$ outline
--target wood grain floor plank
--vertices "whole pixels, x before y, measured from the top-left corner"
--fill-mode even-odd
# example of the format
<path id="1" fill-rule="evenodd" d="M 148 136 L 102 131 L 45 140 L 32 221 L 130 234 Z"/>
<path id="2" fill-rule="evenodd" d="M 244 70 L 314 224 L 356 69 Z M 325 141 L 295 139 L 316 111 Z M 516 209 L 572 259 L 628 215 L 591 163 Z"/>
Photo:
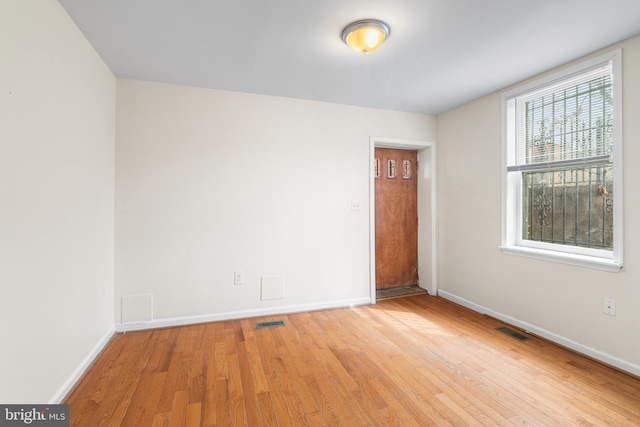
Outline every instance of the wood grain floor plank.
<path id="1" fill-rule="evenodd" d="M 215 335 L 215 346 L 214 346 L 216 366 L 216 380 L 224 380 L 228 379 L 228 369 L 226 356 L 227 352 L 226 350 L 225 327 L 225 322 L 221 322 L 216 324 Z"/>
<path id="2" fill-rule="evenodd" d="M 270 386 L 270 390 L 277 389 L 281 390 L 282 396 L 282 401 L 286 403 L 290 417 L 291 425 L 296 426 L 305 425 L 306 413 L 305 408 L 301 401 L 300 395 L 306 393 L 306 386 L 301 386 L 299 377 L 289 374 L 286 368 L 285 362 L 285 358 L 281 356 L 272 362 L 277 383 L 277 387 Z"/>
<path id="3" fill-rule="evenodd" d="M 287 389 L 292 389 L 295 394 L 295 397 L 299 403 L 302 411 L 306 415 L 318 412 L 318 408 L 303 378 L 299 371 L 291 353 L 290 354 L 289 347 L 278 347 L 278 350 L 281 356 L 284 372 L 280 372 L 278 375 L 283 378 L 286 378 Z"/>
<path id="4" fill-rule="evenodd" d="M 153 391 L 154 382 L 153 381 L 156 374 L 149 372 L 143 372 L 139 382 L 135 391 L 135 395 L 132 398 L 125 412 L 122 413 L 122 417 L 120 423 L 122 425 L 137 425 L 147 403 L 147 398 Z"/>
<path id="5" fill-rule="evenodd" d="M 313 374 L 319 382 L 323 392 L 329 395 L 333 401 L 333 406 L 343 414 L 342 418 L 347 417 L 353 425 L 367 425 L 367 417 L 361 405 L 349 405 L 348 402 L 356 401 L 354 389 L 345 388 L 345 376 L 342 368 L 340 373 L 334 370 L 333 365 L 329 360 L 335 360 L 334 356 L 327 348 L 323 351 L 319 353 L 321 368 Z M 352 381 L 350 375 L 347 380 Z"/>
<path id="6" fill-rule="evenodd" d="M 166 380 L 167 372 L 166 371 L 153 374 L 152 384 L 148 392 L 143 391 L 140 395 L 144 398 L 145 402 L 140 414 L 135 406 L 131 408 L 131 413 L 128 411 L 122 424 L 124 426 L 133 425 L 146 426 L 152 424 L 156 414 L 159 401 Z M 135 416 L 139 416 L 139 421 L 134 422 Z M 128 419 L 132 421 L 129 423 L 124 423 Z"/>
<path id="7" fill-rule="evenodd" d="M 278 378 L 276 365 L 281 359 L 276 341 L 273 336 L 272 329 L 268 329 L 257 330 L 253 336 L 255 339 L 257 348 L 261 355 L 262 370 L 264 373 L 272 403 L 275 410 L 275 415 L 279 425 L 286 426 L 294 426 L 293 414 L 297 412 L 301 412 L 297 399 L 288 399 L 285 395 L 291 380 L 288 376 Z"/>
<path id="8" fill-rule="evenodd" d="M 272 403 L 270 393 L 268 392 L 258 393 L 258 399 L 261 410 L 262 418 L 262 425 L 270 427 L 273 426 L 278 426 L 278 423 L 276 414 L 275 409 Z"/>
<path id="9" fill-rule="evenodd" d="M 89 412 L 83 414 L 83 421 L 84 425 L 104 425 L 109 423 L 118 406 L 123 405 L 128 406 L 132 397 L 136 386 L 140 379 L 140 376 L 148 359 L 152 348 L 148 344 L 153 341 L 153 334 L 138 335 L 127 337 L 126 351 L 121 352 L 122 357 L 118 358 L 111 380 L 104 390 L 100 391 L 102 401 L 90 415 Z M 118 413 L 116 417 L 121 416 Z"/>
<path id="10" fill-rule="evenodd" d="M 242 320 L 241 324 L 244 330 L 244 342 L 246 346 L 247 357 L 254 381 L 254 386 L 257 394 L 268 392 L 269 389 L 262 364 L 261 355 L 258 348 L 253 324 L 246 320 Z"/>
<path id="11" fill-rule="evenodd" d="M 398 419 L 401 425 L 408 426 L 441 425 L 453 425 L 448 422 L 446 424 L 438 423 L 437 420 L 431 418 L 425 413 L 415 410 L 416 408 L 412 407 L 407 409 L 398 398 L 397 392 L 395 393 L 389 390 L 388 387 L 381 383 L 378 378 L 373 378 L 368 381 L 368 385 L 374 389 L 381 397 L 385 401 L 386 405 L 390 410 Z"/>
<path id="12" fill-rule="evenodd" d="M 215 324 L 210 324 L 206 326 L 207 330 L 211 332 L 213 340 L 205 350 L 206 357 L 203 361 L 204 376 L 203 381 L 203 391 L 201 411 L 201 424 L 204 426 L 214 426 L 216 422 L 216 394 L 217 372 L 215 330 Z"/>
<path id="13" fill-rule="evenodd" d="M 187 409 L 187 413 L 186 420 L 184 426 L 188 427 L 195 426 L 201 426 L 201 417 L 202 407 L 201 409 L 202 403 L 198 402 L 196 403 L 190 403 Z"/>
<path id="14" fill-rule="evenodd" d="M 361 405 L 374 425 L 394 425 L 402 426 L 405 422 L 389 406 L 382 395 L 373 387 L 360 387 L 359 391 L 355 393 L 356 399 Z M 338 355 L 337 357 L 342 360 L 345 367 L 349 372 L 358 384 L 367 384 L 379 374 L 379 368 L 363 353 L 359 350 L 355 349 L 346 349 L 342 350 L 334 350 Z M 354 353 L 348 356 L 349 351 Z"/>
<path id="15" fill-rule="evenodd" d="M 215 425 L 226 426 L 231 424 L 231 409 L 229 391 L 228 380 L 217 380 L 216 384 L 215 401 Z"/>
<path id="16" fill-rule="evenodd" d="M 247 418 L 246 409 L 241 377 L 241 371 L 237 354 L 230 354 L 226 357 L 228 358 L 229 374 L 229 380 L 228 384 L 229 388 L 229 399 L 233 425 L 247 425 Z"/>
<path id="17" fill-rule="evenodd" d="M 153 417 L 152 427 L 169 427 L 169 422 L 170 414 L 168 413 L 158 413 Z"/>
<path id="18" fill-rule="evenodd" d="M 186 422 L 186 418 L 189 401 L 188 402 L 188 397 L 189 393 L 187 389 L 177 390 L 174 396 L 171 411 L 169 417 L 169 427 L 184 427 Z"/>
<path id="19" fill-rule="evenodd" d="M 329 426 L 318 412 L 313 412 L 315 413 L 309 413 L 305 414 L 305 421 L 302 425 L 306 426 L 310 426 L 327 427 Z"/>
<path id="20" fill-rule="evenodd" d="M 317 380 L 313 374 L 311 374 L 303 377 L 308 390 L 314 399 L 315 403 L 318 408 L 318 413 L 327 425 L 339 425 L 343 424 L 341 420 L 345 415 L 334 408 L 335 402 L 330 401 L 330 397 L 326 396 L 321 389 Z"/>
<path id="21" fill-rule="evenodd" d="M 261 424 L 260 409 L 254 382 L 245 342 L 237 343 L 237 350 L 238 362 L 240 370 L 240 376 L 244 398 L 248 426 Z"/>
<path id="22" fill-rule="evenodd" d="M 175 393 L 178 389 L 178 385 L 180 372 L 182 366 L 183 354 L 179 352 L 174 352 L 171 357 L 167 373 L 158 405 L 158 412 L 163 413 L 170 413 Z"/>

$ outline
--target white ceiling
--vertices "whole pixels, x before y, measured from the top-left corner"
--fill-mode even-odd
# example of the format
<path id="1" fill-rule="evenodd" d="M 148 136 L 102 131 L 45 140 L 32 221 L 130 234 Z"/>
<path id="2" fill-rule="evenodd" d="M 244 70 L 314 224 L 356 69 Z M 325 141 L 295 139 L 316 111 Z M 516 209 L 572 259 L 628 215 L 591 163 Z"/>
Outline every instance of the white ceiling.
<path id="1" fill-rule="evenodd" d="M 125 78 L 272 95 L 411 112 L 437 114 L 613 43 L 640 33 L 640 0 L 59 0 L 116 76 Z M 391 36 L 377 51 L 367 56 L 360 56 L 343 44 L 340 31 L 349 23 L 364 18 L 378 18 L 391 26 Z"/>

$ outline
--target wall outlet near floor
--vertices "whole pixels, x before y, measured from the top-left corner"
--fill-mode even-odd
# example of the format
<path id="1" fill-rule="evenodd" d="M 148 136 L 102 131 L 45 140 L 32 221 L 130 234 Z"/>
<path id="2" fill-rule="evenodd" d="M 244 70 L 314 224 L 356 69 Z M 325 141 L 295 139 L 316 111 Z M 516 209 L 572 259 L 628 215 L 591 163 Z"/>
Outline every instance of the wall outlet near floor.
<path id="1" fill-rule="evenodd" d="M 244 284 L 244 272 L 242 271 L 235 271 L 234 274 L 234 285 L 240 285 Z"/>
<path id="2" fill-rule="evenodd" d="M 604 305 L 603 309 L 604 313 L 613 316 L 617 315 L 616 314 L 616 301 L 612 299 L 608 298 L 604 298 Z"/>

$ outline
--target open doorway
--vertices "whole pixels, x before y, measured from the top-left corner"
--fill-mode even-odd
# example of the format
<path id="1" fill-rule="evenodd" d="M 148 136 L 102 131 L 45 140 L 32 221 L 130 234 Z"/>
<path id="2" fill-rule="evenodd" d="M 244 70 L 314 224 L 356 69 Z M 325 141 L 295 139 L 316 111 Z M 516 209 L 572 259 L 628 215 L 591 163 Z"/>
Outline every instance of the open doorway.
<path id="1" fill-rule="evenodd" d="M 436 212 L 435 201 L 435 147 L 431 142 L 371 137 L 370 142 L 370 161 L 372 165 L 370 183 L 370 224 L 371 302 L 376 303 L 376 288 L 392 288 L 416 284 L 433 295 L 437 294 L 435 219 Z M 388 209 L 392 214 L 397 204 L 404 205 L 396 195 L 401 186 L 410 187 L 411 176 L 415 177 L 416 195 L 415 207 L 408 207 L 417 211 L 417 235 L 413 242 L 410 237 L 405 239 L 405 231 L 400 231 L 396 228 L 392 230 L 393 239 L 385 243 L 379 240 L 388 238 L 383 236 L 376 237 L 376 221 L 385 213 L 379 210 L 376 215 L 376 179 L 387 179 L 393 187 L 389 190 L 392 206 Z M 389 252 L 393 259 L 396 253 L 401 272 L 392 270 L 397 267 L 390 266 L 392 272 L 381 272 L 378 257 L 385 260 L 385 269 L 395 262 L 389 262 Z M 385 150 L 380 150 L 376 157 L 376 148 L 383 149 L 403 150 L 400 155 L 384 156 Z M 416 253 L 415 262 L 411 260 L 411 252 Z M 412 165 L 411 152 L 415 155 L 416 161 Z M 410 213 L 401 223 L 411 217 Z M 390 250 L 385 252 L 384 246 Z M 402 196 L 403 199 L 411 196 Z"/>

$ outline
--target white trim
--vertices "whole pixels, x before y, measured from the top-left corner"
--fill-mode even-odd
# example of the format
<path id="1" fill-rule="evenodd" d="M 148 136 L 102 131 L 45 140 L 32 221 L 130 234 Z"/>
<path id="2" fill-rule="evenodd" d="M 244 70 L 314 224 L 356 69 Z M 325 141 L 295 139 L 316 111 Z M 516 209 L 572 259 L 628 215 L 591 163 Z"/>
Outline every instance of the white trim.
<path id="1" fill-rule="evenodd" d="M 91 365 L 96 358 L 102 351 L 113 336 L 115 332 L 115 328 L 111 327 L 99 341 L 80 364 L 67 379 L 62 386 L 50 400 L 48 404 L 59 404 L 73 388 L 85 372 Z"/>
<path id="2" fill-rule="evenodd" d="M 114 328 L 117 333 L 134 331 L 202 323 L 265 316 L 277 315 L 337 308 L 344 308 L 370 304 L 370 299 L 365 297 L 356 299 L 342 300 L 319 303 L 305 304 L 290 306 L 234 311 L 203 315 L 156 319 L 146 322 L 134 322 L 117 324 Z"/>
<path id="3" fill-rule="evenodd" d="M 526 257 L 541 260 L 595 269 L 611 272 L 618 272 L 622 268 L 622 264 L 614 260 L 601 257 L 597 257 L 572 253 L 567 252 L 553 251 L 523 246 L 500 246 L 501 251 L 506 254 Z"/>
<path id="4" fill-rule="evenodd" d="M 490 309 L 443 290 L 439 290 L 437 295 L 448 300 L 477 312 L 497 319 L 555 343 L 559 345 L 570 349 L 576 352 L 597 360 L 605 364 L 616 368 L 636 376 L 640 376 L 640 366 L 623 360 L 595 349 L 576 342 L 566 337 L 557 334 L 537 326 Z"/>
<path id="5" fill-rule="evenodd" d="M 621 49 L 618 49 L 577 64 L 573 66 L 559 71 L 547 76 L 517 87 L 503 94 L 504 99 L 512 98 L 521 96 L 527 93 L 542 89 L 560 81 L 570 79 L 578 75 L 586 73 L 601 66 L 608 61 L 614 61 L 613 67 L 617 67 L 615 63 L 621 57 Z"/>
<path id="6" fill-rule="evenodd" d="M 430 203 L 431 217 L 430 225 L 431 229 L 431 257 L 430 261 L 431 269 L 431 288 L 427 289 L 431 295 L 437 295 L 437 232 L 436 179 L 437 175 L 436 170 L 436 148 L 435 143 L 427 141 L 380 137 L 370 137 L 369 173 L 370 191 L 369 216 L 370 214 L 370 283 L 371 303 L 376 304 L 375 257 L 375 179 L 373 167 L 375 156 L 375 148 L 388 148 L 395 149 L 414 150 L 420 152 L 424 150 L 430 150 L 430 163 L 428 166 L 431 173 Z M 419 218 L 419 224 L 424 224 L 427 222 Z"/>
<path id="7" fill-rule="evenodd" d="M 623 162 L 623 155 L 624 143 L 623 136 L 624 132 L 623 121 L 623 91 L 622 68 L 622 49 L 618 49 L 610 54 L 611 58 L 614 83 L 613 86 L 614 129 L 620 130 L 614 133 L 614 150 L 613 155 L 614 173 L 614 189 L 618 195 L 624 195 Z M 614 261 L 622 264 L 624 259 L 623 252 L 624 221 L 623 220 L 623 197 L 614 197 L 613 216 L 614 229 L 613 248 Z"/>
<path id="8" fill-rule="evenodd" d="M 411 150 L 421 151 L 422 150 L 433 146 L 433 143 L 431 142 L 419 140 L 401 139 L 396 138 L 374 137 L 370 137 L 370 143 L 372 143 L 374 148 L 383 148 Z"/>
<path id="9" fill-rule="evenodd" d="M 597 165 L 610 162 L 612 156 L 608 155 L 599 155 L 590 157 L 577 159 L 565 160 L 561 160 L 546 162 L 535 163 L 507 166 L 507 172 L 518 171 L 539 171 L 544 172 L 550 169 L 555 169 L 573 167 L 582 167 L 590 165 Z"/>

